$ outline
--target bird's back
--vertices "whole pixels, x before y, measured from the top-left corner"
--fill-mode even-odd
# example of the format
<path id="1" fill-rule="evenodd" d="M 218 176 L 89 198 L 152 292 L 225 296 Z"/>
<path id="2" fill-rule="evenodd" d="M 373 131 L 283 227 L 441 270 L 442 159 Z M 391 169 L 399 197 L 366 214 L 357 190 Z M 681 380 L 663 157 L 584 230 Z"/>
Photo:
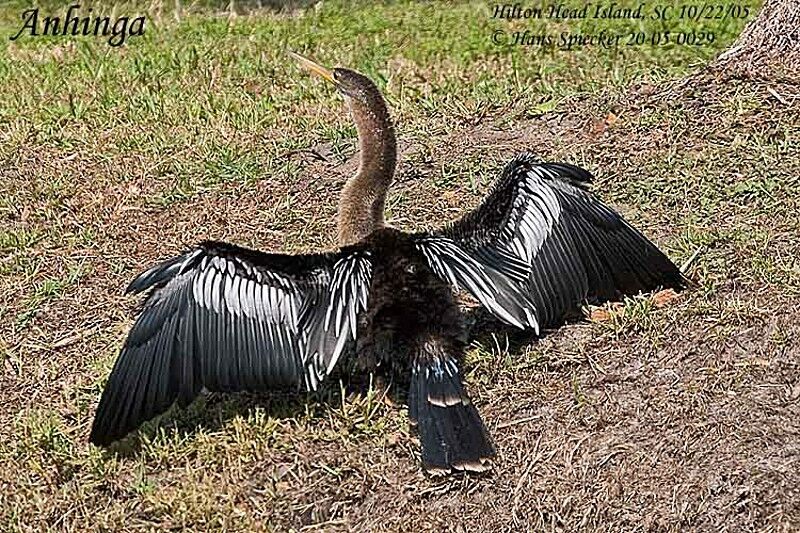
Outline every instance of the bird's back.
<path id="1" fill-rule="evenodd" d="M 392 228 L 383 228 L 374 232 L 363 241 L 373 253 L 373 270 L 369 303 L 359 323 L 358 346 L 358 359 L 362 367 L 369 368 L 377 364 L 389 364 L 392 369 L 403 374 L 407 372 L 413 356 L 425 342 L 434 337 L 457 348 L 463 347 L 465 337 L 463 325 L 451 287 L 435 275 L 409 235 Z"/>

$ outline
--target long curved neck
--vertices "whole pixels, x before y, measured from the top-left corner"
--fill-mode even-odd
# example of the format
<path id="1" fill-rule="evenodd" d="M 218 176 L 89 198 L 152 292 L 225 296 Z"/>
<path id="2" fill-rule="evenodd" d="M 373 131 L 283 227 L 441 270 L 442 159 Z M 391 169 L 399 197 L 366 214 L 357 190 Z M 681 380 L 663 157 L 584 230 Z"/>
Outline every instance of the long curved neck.
<path id="1" fill-rule="evenodd" d="M 361 240 L 375 230 L 384 226 L 384 211 L 386 196 L 394 174 L 396 163 L 396 141 L 394 131 L 385 102 L 379 94 L 376 94 L 365 103 L 359 100 L 349 99 L 351 113 L 356 124 L 359 142 L 360 160 L 357 172 L 345 183 L 340 199 L 338 209 L 338 240 L 340 246 L 351 245 Z"/>

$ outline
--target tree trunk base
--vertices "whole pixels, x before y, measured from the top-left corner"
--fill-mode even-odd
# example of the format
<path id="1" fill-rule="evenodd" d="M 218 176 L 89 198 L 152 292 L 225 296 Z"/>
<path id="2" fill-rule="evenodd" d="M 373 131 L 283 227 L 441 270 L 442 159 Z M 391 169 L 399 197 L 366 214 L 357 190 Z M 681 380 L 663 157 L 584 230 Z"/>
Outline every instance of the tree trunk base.
<path id="1" fill-rule="evenodd" d="M 732 47 L 719 56 L 712 65 L 714 69 L 748 77 L 765 78 L 776 77 L 794 79 L 800 78 L 800 0 L 766 0 L 756 19 L 749 23 Z"/>

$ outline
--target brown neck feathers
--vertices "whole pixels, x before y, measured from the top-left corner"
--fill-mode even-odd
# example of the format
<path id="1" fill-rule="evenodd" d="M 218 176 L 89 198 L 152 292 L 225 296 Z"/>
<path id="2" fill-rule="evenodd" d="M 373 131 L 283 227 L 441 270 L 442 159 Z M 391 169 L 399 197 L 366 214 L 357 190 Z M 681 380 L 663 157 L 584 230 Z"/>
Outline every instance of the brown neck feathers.
<path id="1" fill-rule="evenodd" d="M 338 240 L 340 246 L 351 245 L 361 240 L 375 230 L 384 226 L 384 211 L 386 195 L 393 178 L 396 164 L 396 141 L 394 131 L 385 102 L 375 86 L 371 90 L 357 98 L 347 98 L 352 116 L 356 124 L 359 139 L 360 163 L 356 174 L 347 181 L 343 189 L 338 208 Z"/>

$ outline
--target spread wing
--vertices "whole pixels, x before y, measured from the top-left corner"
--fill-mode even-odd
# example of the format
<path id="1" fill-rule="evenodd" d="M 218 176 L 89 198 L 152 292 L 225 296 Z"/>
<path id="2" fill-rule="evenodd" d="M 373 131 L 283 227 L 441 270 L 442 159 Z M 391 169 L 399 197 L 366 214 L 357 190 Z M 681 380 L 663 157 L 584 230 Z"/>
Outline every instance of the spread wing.
<path id="1" fill-rule="evenodd" d="M 592 175 L 579 167 L 562 163 L 539 163 L 530 154 L 523 154 L 512 160 L 505 168 L 501 178 L 481 205 L 458 221 L 439 231 L 416 237 L 417 246 L 437 273 L 450 283 L 468 290 L 495 315 L 511 324 L 536 329 L 555 323 L 586 300 L 604 301 L 659 288 L 684 288 L 686 280 L 672 261 L 642 234 L 586 189 Z"/>
<path id="2" fill-rule="evenodd" d="M 177 400 L 182 405 L 189 404 L 203 387 L 213 391 L 253 391 L 292 385 L 312 390 L 332 371 L 348 340 L 356 336 L 356 315 L 366 307 L 371 275 L 369 251 L 352 249 L 348 252 L 295 256 L 262 253 L 223 243 L 205 242 L 195 249 L 156 266 L 137 277 L 126 291 L 136 293 L 153 288 L 132 328 L 112 371 L 98 406 L 90 438 L 93 443 L 104 445 L 124 436 L 143 422 L 163 412 Z"/>

